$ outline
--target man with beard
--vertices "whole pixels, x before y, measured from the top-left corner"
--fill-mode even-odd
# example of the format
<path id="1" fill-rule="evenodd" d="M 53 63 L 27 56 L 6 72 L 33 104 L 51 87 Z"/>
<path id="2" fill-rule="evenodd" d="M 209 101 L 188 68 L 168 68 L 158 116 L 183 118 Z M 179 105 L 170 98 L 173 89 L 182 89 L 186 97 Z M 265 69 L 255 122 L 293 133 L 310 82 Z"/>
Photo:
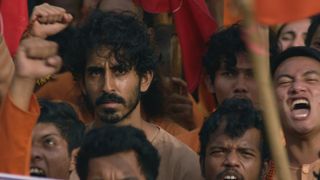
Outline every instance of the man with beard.
<path id="1" fill-rule="evenodd" d="M 262 178 L 264 167 L 269 158 L 267 143 L 264 134 L 264 129 L 262 119 L 260 113 L 256 110 L 254 108 L 249 100 L 243 99 L 236 99 L 235 98 L 225 100 L 207 120 L 204 124 L 200 132 L 200 140 L 201 144 L 200 153 L 200 163 L 203 177 L 207 180 L 256 180 Z"/>
<path id="2" fill-rule="evenodd" d="M 155 72 L 155 68 L 156 62 L 149 41 L 149 37 L 146 27 L 136 18 L 132 14 L 111 12 L 102 12 L 96 9 L 93 13 L 79 30 L 74 40 L 75 41 L 73 49 L 77 53 L 71 53 L 68 64 L 77 80 L 81 83 L 82 91 L 86 98 L 87 105 L 94 115 L 94 121 L 90 128 L 96 128 L 104 126 L 106 124 L 113 124 L 119 126 L 130 125 L 141 130 L 145 133 L 147 138 L 158 151 L 161 159 L 158 179 L 174 180 L 185 179 L 196 180 L 201 178 L 200 167 L 197 163 L 198 157 L 191 149 L 177 140 L 162 129 L 146 121 L 143 115 L 141 106 L 144 105 L 144 96 L 148 93 L 148 89 L 155 85 L 157 76 Z"/>
<path id="3" fill-rule="evenodd" d="M 320 150 L 320 145 L 319 141 L 320 137 L 320 110 L 320 53 L 316 49 L 305 47 L 292 47 L 281 53 L 272 66 L 272 72 L 274 83 L 280 114 L 280 116 L 286 142 L 286 147 L 288 154 L 289 162 L 292 178 L 300 180 L 314 179 L 314 173 L 318 173 L 320 166 L 319 154 Z"/>

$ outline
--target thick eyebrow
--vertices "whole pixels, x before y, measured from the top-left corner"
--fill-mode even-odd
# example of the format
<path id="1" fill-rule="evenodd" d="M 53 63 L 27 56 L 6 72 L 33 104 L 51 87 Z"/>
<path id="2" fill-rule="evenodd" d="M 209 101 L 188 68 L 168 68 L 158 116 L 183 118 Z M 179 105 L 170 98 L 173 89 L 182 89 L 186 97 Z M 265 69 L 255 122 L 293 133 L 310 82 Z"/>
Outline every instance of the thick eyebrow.
<path id="1" fill-rule="evenodd" d="M 85 69 L 88 71 L 99 71 L 104 70 L 104 67 L 100 66 L 92 65 L 93 66 L 89 66 Z"/>

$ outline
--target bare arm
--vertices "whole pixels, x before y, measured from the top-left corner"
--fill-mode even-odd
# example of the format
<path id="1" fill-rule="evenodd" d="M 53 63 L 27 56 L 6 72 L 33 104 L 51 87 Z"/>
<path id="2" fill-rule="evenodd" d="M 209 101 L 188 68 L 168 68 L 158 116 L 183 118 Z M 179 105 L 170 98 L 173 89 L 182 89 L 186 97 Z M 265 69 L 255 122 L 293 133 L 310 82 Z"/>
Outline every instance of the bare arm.
<path id="1" fill-rule="evenodd" d="M 3 36 L 0 33 L 0 108 L 2 104 L 5 96 L 8 90 L 13 76 L 14 70 L 14 65 L 11 57 L 4 40 Z"/>

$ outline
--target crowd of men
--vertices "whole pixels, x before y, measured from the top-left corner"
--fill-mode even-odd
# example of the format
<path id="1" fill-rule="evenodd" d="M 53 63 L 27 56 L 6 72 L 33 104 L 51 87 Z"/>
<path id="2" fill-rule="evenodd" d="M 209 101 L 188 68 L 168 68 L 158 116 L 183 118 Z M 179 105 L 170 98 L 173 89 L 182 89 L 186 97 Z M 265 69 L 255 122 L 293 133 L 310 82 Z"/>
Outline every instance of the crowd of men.
<path id="1" fill-rule="evenodd" d="M 206 119 L 194 106 L 198 96 L 189 94 L 183 80 L 164 73 L 164 65 L 158 62 L 163 58 L 172 56 L 160 41 L 156 41 L 152 29 L 145 24 L 143 10 L 130 0 L 108 0 L 96 3 L 94 8 L 89 8 L 86 18 L 80 18 L 78 13 L 71 13 L 70 6 L 61 7 L 46 3 L 35 6 L 30 16 L 30 23 L 23 36 L 15 55 L 10 57 L 4 38 L 0 36 L 0 172 L 20 175 L 61 179 L 117 180 L 121 179 L 132 180 L 239 180 L 277 179 L 277 171 L 271 156 L 258 98 L 258 86 L 254 78 L 253 69 L 242 33 L 244 27 L 241 22 L 221 29 L 212 35 L 207 45 L 207 50 L 201 59 L 206 75 L 204 80 L 216 104 Z M 308 19 L 282 25 L 274 36 L 270 33 L 269 44 L 270 69 L 283 131 L 283 145 L 287 151 L 292 179 L 306 180 L 319 178 L 320 164 L 320 56 L 320 17 L 316 16 Z"/>

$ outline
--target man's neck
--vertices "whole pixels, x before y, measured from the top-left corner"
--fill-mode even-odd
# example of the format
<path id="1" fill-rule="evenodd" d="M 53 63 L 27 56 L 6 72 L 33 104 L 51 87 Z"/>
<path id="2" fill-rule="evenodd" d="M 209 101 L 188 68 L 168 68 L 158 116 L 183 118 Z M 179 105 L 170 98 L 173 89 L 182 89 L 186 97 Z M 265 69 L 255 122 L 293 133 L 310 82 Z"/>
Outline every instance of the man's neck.
<path id="1" fill-rule="evenodd" d="M 313 162 L 318 159 L 319 159 L 320 145 L 320 132 L 319 132 L 311 134 L 303 135 L 302 135 L 294 133 L 286 135 L 286 147 L 287 147 L 290 164 L 291 166 L 296 167 L 301 167 L 302 164 L 309 164 Z"/>

